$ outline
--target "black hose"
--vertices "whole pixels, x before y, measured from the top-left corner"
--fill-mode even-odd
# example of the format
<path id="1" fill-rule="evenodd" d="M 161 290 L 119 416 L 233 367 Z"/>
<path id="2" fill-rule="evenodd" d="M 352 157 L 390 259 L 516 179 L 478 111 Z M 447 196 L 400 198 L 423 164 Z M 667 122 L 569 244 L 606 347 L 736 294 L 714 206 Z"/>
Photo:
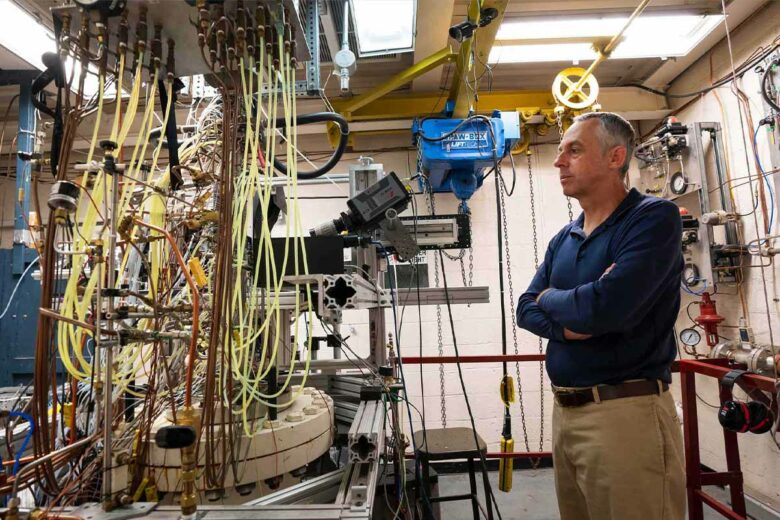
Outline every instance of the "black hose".
<path id="1" fill-rule="evenodd" d="M 340 139 L 337 148 L 325 164 L 318 169 L 308 172 L 298 172 L 297 178 L 301 180 L 308 180 L 317 178 L 333 169 L 340 160 L 347 146 L 349 133 L 349 129 L 347 121 L 339 114 L 332 112 L 319 112 L 315 113 L 307 114 L 297 116 L 296 121 L 297 126 L 314 123 L 332 122 L 338 125 L 340 132 Z M 277 171 L 284 175 L 288 174 L 287 165 L 274 157 L 274 166 Z M 278 118 L 276 121 L 277 128 L 285 124 L 285 118 Z"/>
<path id="2" fill-rule="evenodd" d="M 773 69 L 780 66 L 780 59 L 774 59 L 766 69 L 761 80 L 761 93 L 763 98 L 776 112 L 780 112 L 780 106 L 774 98 L 770 94 L 769 81 L 773 73 Z"/>

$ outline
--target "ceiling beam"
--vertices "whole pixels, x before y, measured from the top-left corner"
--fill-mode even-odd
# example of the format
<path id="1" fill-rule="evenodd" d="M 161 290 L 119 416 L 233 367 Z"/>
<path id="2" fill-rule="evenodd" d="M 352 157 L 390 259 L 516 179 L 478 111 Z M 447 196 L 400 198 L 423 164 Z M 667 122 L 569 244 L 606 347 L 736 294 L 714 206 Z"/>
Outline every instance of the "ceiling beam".
<path id="1" fill-rule="evenodd" d="M 380 85 L 365 93 L 350 100 L 344 101 L 333 100 L 333 104 L 337 111 L 341 113 L 350 121 L 352 117 L 352 114 L 402 86 L 412 81 L 416 78 L 425 73 L 435 69 L 446 63 L 450 62 L 456 57 L 451 48 L 448 46 L 394 76 Z"/>
<path id="2" fill-rule="evenodd" d="M 323 30 L 327 43 L 330 56 L 334 57 L 336 53 L 340 50 L 341 45 L 338 36 L 336 28 L 336 24 L 332 9 L 328 0 L 321 3 L 324 7 L 321 12 L 320 17 Z"/>
<path id="3" fill-rule="evenodd" d="M 416 24 L 418 29 L 415 38 L 414 62 L 419 62 L 448 44 L 449 37 L 448 30 L 452 22 L 454 6 L 454 1 L 430 0 L 417 0 L 417 13 Z M 418 92 L 436 91 L 441 87 L 442 70 L 436 69 L 420 76 L 413 81 L 412 90 Z"/>
<path id="4" fill-rule="evenodd" d="M 435 93 L 410 93 L 412 94 L 386 96 L 350 113 L 351 120 L 350 131 L 359 131 L 360 123 L 375 121 L 384 121 L 415 118 L 437 113 L 441 110 L 442 96 Z M 633 87 L 607 87 L 600 90 L 599 101 L 604 109 L 630 115 L 630 120 L 649 119 L 651 114 L 657 118 L 657 113 L 670 111 L 664 97 Z M 556 103 L 549 89 L 533 91 L 498 91 L 481 93 L 479 107 L 484 107 L 481 113 L 490 114 L 493 110 L 516 111 L 527 113 L 542 111 L 552 113 Z M 301 101 L 298 108 L 301 113 L 308 111 L 305 101 Z M 336 110 L 341 111 L 344 102 L 332 101 Z M 317 108 L 313 104 L 312 111 Z M 301 126 L 298 131 L 304 131 Z"/>

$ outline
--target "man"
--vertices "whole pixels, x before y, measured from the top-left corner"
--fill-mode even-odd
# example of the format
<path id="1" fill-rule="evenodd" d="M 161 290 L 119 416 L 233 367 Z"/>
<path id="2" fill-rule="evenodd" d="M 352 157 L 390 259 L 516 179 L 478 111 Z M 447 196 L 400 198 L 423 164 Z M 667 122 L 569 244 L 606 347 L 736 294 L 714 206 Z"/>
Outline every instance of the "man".
<path id="1" fill-rule="evenodd" d="M 677 355 L 673 328 L 680 305 L 679 285 L 683 262 L 681 251 L 681 218 L 674 203 L 626 189 L 625 180 L 635 137 L 632 127 L 625 119 L 613 113 L 589 113 L 578 117 L 563 137 L 554 165 L 558 168 L 564 195 L 577 199 L 584 211 L 576 221 L 564 227 L 550 242 L 544 260 L 526 293 L 518 300 L 517 325 L 547 339 L 547 368 L 555 396 L 553 416 L 553 455 L 557 495 L 562 519 L 619 520 L 642 519 L 683 519 L 685 512 L 685 488 L 682 438 L 674 403 L 667 386 L 671 383 L 670 366 Z"/>

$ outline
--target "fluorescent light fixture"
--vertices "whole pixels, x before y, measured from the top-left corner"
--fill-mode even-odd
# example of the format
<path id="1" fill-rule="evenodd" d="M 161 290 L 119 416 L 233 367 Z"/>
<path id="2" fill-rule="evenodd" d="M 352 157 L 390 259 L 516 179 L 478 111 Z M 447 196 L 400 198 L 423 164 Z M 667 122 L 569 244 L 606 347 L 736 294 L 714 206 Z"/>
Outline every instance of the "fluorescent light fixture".
<path id="1" fill-rule="evenodd" d="M 25 10 L 20 7 L 12 0 L 0 0 L 0 46 L 4 47 L 9 51 L 39 70 L 43 70 L 41 56 L 47 52 L 56 52 L 56 45 L 53 33 Z M 98 79 L 95 74 L 88 74 L 85 80 L 85 95 L 89 98 L 97 93 L 99 85 Z M 80 65 L 76 65 L 74 74 L 73 89 L 77 88 L 80 72 Z M 73 64 L 73 58 L 68 58 L 64 64 L 66 74 L 70 74 Z M 104 96 L 115 96 L 116 89 L 113 85 L 104 91 Z M 90 63 L 90 71 L 96 73 L 97 69 Z"/>
<path id="2" fill-rule="evenodd" d="M 619 33 L 629 16 L 606 16 L 602 17 L 556 19 L 533 19 L 503 22 L 497 34 L 497 41 L 491 52 L 489 63 L 506 63 L 568 61 L 589 61 L 596 58 L 596 53 L 588 43 L 570 43 L 572 39 L 583 40 L 611 37 Z M 694 49 L 704 38 L 722 22 L 723 15 L 701 15 L 682 13 L 683 14 L 642 15 L 634 21 L 624 34 L 623 40 L 611 55 L 613 59 L 668 57 L 684 56 Z M 554 40 L 562 40 L 559 44 Z"/>
<path id="3" fill-rule="evenodd" d="M 417 5 L 415 0 L 350 0 L 352 19 L 354 23 L 358 45 L 358 56 L 363 57 L 385 54 L 410 52 L 414 50 L 414 43 Z"/>

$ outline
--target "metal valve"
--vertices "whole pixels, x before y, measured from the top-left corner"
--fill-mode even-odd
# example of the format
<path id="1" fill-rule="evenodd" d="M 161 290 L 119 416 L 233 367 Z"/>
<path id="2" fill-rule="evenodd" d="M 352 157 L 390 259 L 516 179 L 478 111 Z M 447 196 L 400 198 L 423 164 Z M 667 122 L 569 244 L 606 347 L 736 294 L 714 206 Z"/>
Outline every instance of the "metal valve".
<path id="1" fill-rule="evenodd" d="M 729 222 L 737 220 L 737 215 L 721 210 L 714 211 L 702 214 L 700 220 L 703 224 L 711 226 L 720 225 L 724 225 Z"/>

